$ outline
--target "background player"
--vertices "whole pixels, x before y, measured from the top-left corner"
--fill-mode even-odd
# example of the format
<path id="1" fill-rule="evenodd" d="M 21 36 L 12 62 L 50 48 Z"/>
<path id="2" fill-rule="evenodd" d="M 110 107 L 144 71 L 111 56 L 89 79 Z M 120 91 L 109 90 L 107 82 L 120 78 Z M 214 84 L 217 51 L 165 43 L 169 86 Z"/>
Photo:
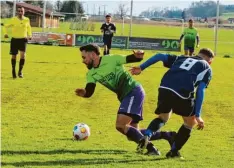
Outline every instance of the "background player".
<path id="1" fill-rule="evenodd" d="M 101 29 L 100 27 L 102 34 L 103 32 L 103 39 L 104 47 L 104 51 L 103 55 L 109 55 L 110 53 L 111 46 L 113 35 L 116 31 L 116 27 L 115 24 L 111 23 L 111 15 L 106 15 L 106 22 L 102 24 Z"/>
<path id="2" fill-rule="evenodd" d="M 171 115 L 171 111 L 183 117 L 184 122 L 183 124 L 177 133 L 175 140 L 170 151 L 165 155 L 168 157 L 181 157 L 179 151 L 183 146 L 189 138 L 192 129 L 198 122 L 198 129 L 204 129 L 204 122 L 201 116 L 201 109 L 204 97 L 204 90 L 208 85 L 211 78 L 211 69 L 210 65 L 212 61 L 214 56 L 213 52 L 209 49 L 200 49 L 198 56 L 187 58 L 189 57 L 180 56 L 180 57 L 167 54 L 157 54 L 138 67 L 134 67 L 130 70 L 133 75 L 138 75 L 145 69 L 151 65 L 159 61 L 163 62 L 164 66 L 170 68 L 164 75 L 161 81 L 160 88 L 159 86 L 158 104 L 155 112 L 158 116 L 150 123 L 145 133 L 147 135 L 139 142 L 139 147 L 144 148 L 144 146 L 151 136 L 153 132 L 158 131 L 169 119 Z M 196 87 L 196 99 L 194 102 L 194 94 Z"/>
<path id="3" fill-rule="evenodd" d="M 199 35 L 197 30 L 194 26 L 194 22 L 191 18 L 189 21 L 189 27 L 184 29 L 184 31 L 180 38 L 180 45 L 183 38 L 184 36 L 184 54 L 187 55 L 192 56 L 194 52 L 195 44 L 196 40 L 197 42 L 196 46 L 198 49 L 199 45 Z"/>
<path id="4" fill-rule="evenodd" d="M 16 63 L 16 57 L 18 53 L 19 50 L 20 52 L 20 58 L 18 76 L 23 79 L 23 75 L 22 70 L 25 63 L 25 58 L 26 46 L 28 39 L 30 40 L 32 36 L 31 26 L 30 25 L 30 19 L 24 16 L 25 11 L 23 7 L 18 7 L 17 10 L 17 16 L 11 18 L 8 24 L 2 24 L 3 28 L 4 37 L 7 38 L 8 38 L 7 32 L 5 28 L 13 27 L 12 28 L 12 35 L 10 47 L 10 53 L 12 56 L 11 60 L 12 68 L 12 76 L 14 80 L 16 77 L 16 73 L 15 69 Z"/>

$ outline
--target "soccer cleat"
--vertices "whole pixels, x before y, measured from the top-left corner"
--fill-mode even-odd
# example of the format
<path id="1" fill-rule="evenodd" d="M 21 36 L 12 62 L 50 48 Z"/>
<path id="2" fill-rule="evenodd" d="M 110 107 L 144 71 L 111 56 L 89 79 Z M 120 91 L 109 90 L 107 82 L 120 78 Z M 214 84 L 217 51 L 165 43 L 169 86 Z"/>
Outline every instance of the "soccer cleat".
<path id="1" fill-rule="evenodd" d="M 139 153 L 143 153 L 144 150 L 147 146 L 149 142 L 149 137 L 148 136 L 144 136 L 139 142 L 137 148 L 137 152 Z"/>
<path id="2" fill-rule="evenodd" d="M 165 140 L 167 140 L 170 145 L 171 148 L 173 144 L 176 136 L 178 134 L 175 132 L 165 132 L 164 136 L 163 134 Z"/>
<path id="3" fill-rule="evenodd" d="M 156 148 L 154 146 L 150 141 L 147 146 L 147 153 L 146 151 L 145 155 L 159 155 L 157 156 L 161 155 L 160 151 Z"/>
<path id="4" fill-rule="evenodd" d="M 172 151 L 170 150 L 166 155 L 167 158 L 171 158 L 180 159 L 184 159 L 181 155 L 179 151 Z"/>
<path id="5" fill-rule="evenodd" d="M 23 78 L 23 73 L 19 71 L 18 74 L 19 78 Z"/>
<path id="6" fill-rule="evenodd" d="M 16 79 L 17 78 L 16 73 L 13 69 L 12 71 L 12 75 L 13 79 Z"/>

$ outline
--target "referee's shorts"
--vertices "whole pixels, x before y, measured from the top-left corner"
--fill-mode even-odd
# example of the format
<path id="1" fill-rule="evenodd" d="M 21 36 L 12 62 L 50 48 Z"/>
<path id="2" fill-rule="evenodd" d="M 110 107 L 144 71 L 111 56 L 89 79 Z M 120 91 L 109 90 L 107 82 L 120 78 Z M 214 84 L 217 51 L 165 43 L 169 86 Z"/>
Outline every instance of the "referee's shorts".
<path id="1" fill-rule="evenodd" d="M 26 50 L 26 46 L 28 41 L 27 38 L 13 38 L 11 39 L 10 48 L 10 54 L 13 55 L 17 55 L 18 53 L 18 51 L 22 51 L 25 52 Z"/>

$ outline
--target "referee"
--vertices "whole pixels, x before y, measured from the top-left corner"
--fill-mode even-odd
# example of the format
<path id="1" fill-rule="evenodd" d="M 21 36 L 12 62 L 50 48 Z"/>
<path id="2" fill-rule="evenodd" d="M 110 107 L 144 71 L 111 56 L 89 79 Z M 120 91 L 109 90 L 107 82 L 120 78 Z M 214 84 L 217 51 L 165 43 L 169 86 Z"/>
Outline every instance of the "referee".
<path id="1" fill-rule="evenodd" d="M 23 7 L 18 7 L 17 10 L 17 16 L 11 18 L 8 24 L 1 24 L 3 27 L 4 38 L 8 38 L 6 28 L 12 28 L 12 35 L 10 47 L 10 53 L 12 56 L 11 60 L 12 68 L 12 75 L 13 79 L 16 79 L 16 73 L 15 69 L 16 63 L 16 57 L 18 53 L 19 50 L 20 52 L 20 58 L 18 76 L 23 79 L 23 75 L 22 70 L 25 63 L 25 58 L 26 46 L 29 38 L 30 41 L 32 36 L 32 35 L 30 23 L 30 19 L 24 16 L 25 11 Z"/>

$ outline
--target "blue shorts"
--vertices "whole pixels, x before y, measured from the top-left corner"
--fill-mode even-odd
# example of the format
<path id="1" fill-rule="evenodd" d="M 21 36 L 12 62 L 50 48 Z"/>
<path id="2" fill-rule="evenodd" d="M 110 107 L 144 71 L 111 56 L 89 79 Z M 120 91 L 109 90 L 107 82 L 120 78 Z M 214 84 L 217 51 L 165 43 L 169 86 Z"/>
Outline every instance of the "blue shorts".
<path id="1" fill-rule="evenodd" d="M 194 47 L 192 47 L 184 46 L 184 50 L 189 50 L 190 53 L 193 53 L 194 51 Z"/>
<path id="2" fill-rule="evenodd" d="M 133 88 L 133 89 L 121 102 L 121 104 L 118 111 L 118 114 L 123 114 L 131 117 L 135 123 L 137 123 L 141 120 L 143 120 L 142 114 L 143 112 L 143 106 L 145 94 L 145 92 L 142 86 L 140 85 Z"/>

